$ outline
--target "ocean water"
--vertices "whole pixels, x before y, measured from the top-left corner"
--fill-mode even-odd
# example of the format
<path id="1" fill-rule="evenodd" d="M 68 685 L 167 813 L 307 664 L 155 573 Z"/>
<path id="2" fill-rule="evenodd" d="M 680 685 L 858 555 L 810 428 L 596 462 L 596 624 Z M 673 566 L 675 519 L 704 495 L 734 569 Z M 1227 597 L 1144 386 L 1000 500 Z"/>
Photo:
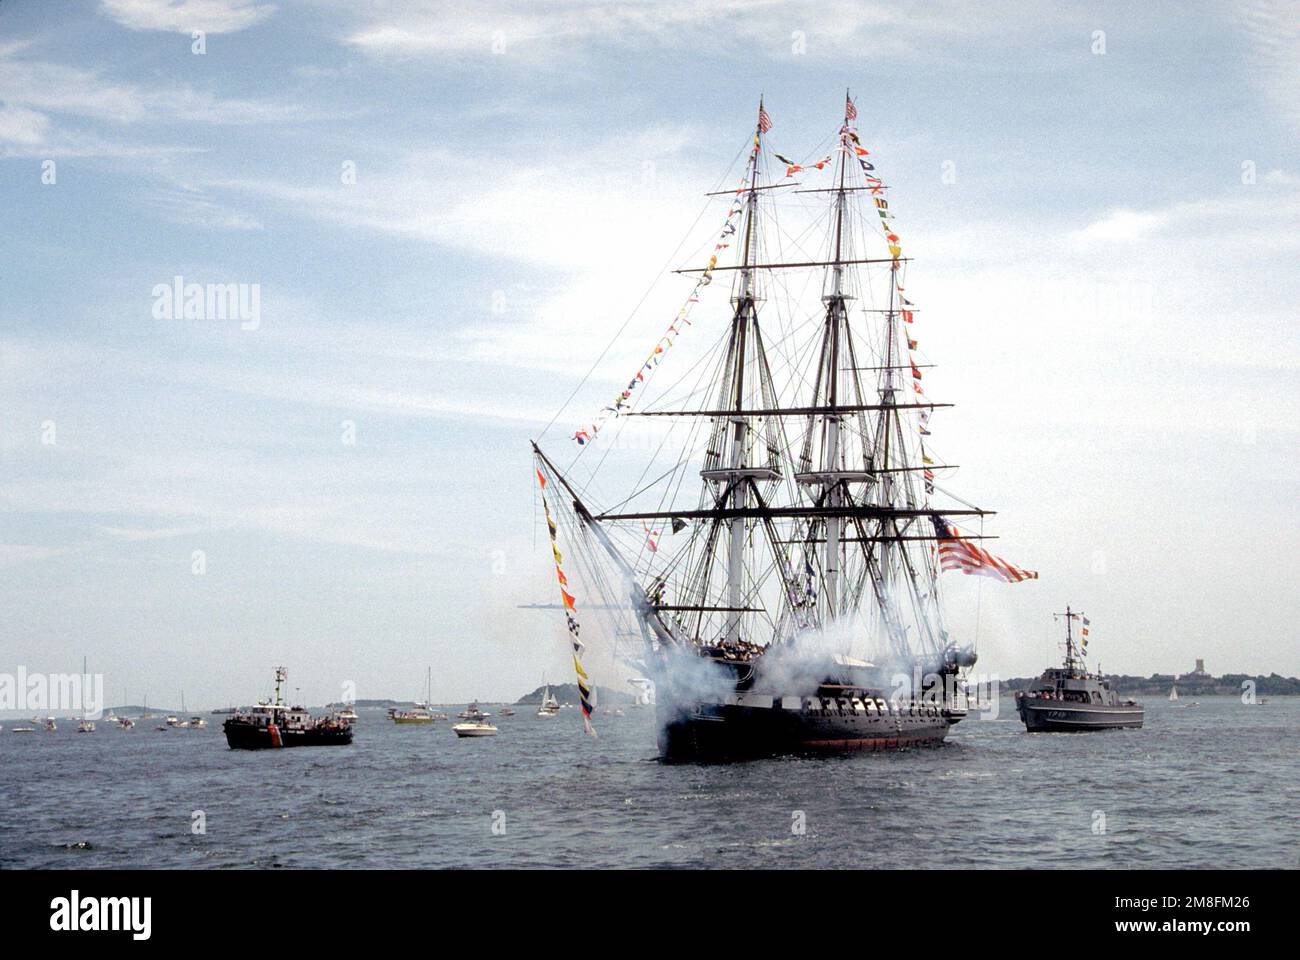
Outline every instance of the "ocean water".
<path id="1" fill-rule="evenodd" d="M 74 722 L 54 733 L 12 734 L 9 720 L 0 738 L 0 866 L 11 868 L 683 867 L 694 868 L 1052 867 L 1293 868 L 1299 866 L 1300 698 L 1274 698 L 1266 705 L 1245 706 L 1236 698 L 1208 697 L 1197 705 L 1148 699 L 1145 729 L 1085 734 L 1026 734 L 1005 697 L 997 719 L 973 719 L 956 726 L 946 746 L 898 753 L 755 761 L 711 766 L 661 764 L 655 758 L 652 710 L 597 716 L 598 740 L 586 738 L 575 710 L 542 720 L 527 709 L 499 721 L 499 737 L 460 741 L 444 721 L 428 726 L 395 726 L 379 711 L 362 711 L 352 747 L 249 752 L 227 750 L 217 715 L 208 729 L 157 731 L 146 721 L 127 733 L 101 724 L 94 735 L 76 735 Z M 205 833 L 192 832 L 197 810 L 203 813 Z"/>

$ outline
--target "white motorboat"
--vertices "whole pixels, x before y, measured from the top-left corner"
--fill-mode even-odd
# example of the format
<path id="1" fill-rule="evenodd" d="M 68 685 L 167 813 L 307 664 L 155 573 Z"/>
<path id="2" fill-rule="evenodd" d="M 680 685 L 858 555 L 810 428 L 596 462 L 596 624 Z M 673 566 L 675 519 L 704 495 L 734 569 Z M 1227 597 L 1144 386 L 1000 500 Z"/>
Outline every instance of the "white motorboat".
<path id="1" fill-rule="evenodd" d="M 499 732 L 497 727 L 485 721 L 468 721 L 452 724 L 452 729 L 458 737 L 479 737 L 494 736 Z"/>

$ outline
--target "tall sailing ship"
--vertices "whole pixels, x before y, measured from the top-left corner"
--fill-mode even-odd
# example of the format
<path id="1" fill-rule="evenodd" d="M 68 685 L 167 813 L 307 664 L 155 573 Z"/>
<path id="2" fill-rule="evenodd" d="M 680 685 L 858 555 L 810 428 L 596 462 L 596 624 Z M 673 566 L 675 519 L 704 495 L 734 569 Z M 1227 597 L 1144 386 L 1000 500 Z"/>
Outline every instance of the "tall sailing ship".
<path id="1" fill-rule="evenodd" d="M 918 309 L 905 293 L 907 266 L 883 184 L 856 129 L 856 107 L 846 95 L 844 119 L 826 157 L 797 162 L 774 152 L 775 172 L 764 143 L 773 123 L 761 104 L 741 182 L 727 197 L 731 207 L 706 267 L 675 271 L 696 279 L 687 301 L 627 388 L 573 438 L 578 449 L 564 470 L 535 442 L 533 449 L 583 708 L 590 724 L 594 632 L 599 630 L 615 669 L 633 669 L 654 683 L 661 755 L 668 759 L 718 759 L 811 751 L 876 750 L 938 743 L 969 711 L 964 675 L 977 659 L 972 644 L 960 644 L 946 629 L 938 588 L 943 569 L 1015 581 L 1037 577 L 993 556 L 973 542 L 982 536 L 958 528 L 990 515 L 935 486 L 944 465 L 929 451 L 930 416 L 944 404 L 927 400 L 914 322 Z M 638 407 L 673 343 L 689 334 L 708 340 L 694 307 L 724 274 L 732 278 L 726 335 L 675 385 Z M 651 444 L 618 444 L 658 452 L 624 468 L 608 508 L 595 502 L 602 481 L 626 456 L 584 458 L 610 434 L 646 424 L 668 424 Z M 812 227 L 794 238 L 777 216 L 788 202 L 812 214 Z M 794 175 L 817 170 L 831 182 L 806 185 Z M 810 250 L 801 244 L 818 225 L 825 240 Z M 799 306 L 798 291 L 816 296 L 815 306 Z M 884 247 L 876 257 L 869 247 L 877 230 Z"/>

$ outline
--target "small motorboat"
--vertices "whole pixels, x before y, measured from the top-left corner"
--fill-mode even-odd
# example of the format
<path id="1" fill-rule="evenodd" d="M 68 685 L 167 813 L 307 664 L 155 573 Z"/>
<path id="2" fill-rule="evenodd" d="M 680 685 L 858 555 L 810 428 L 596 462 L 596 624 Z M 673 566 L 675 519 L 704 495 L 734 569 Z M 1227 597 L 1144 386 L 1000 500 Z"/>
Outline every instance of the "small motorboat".
<path id="1" fill-rule="evenodd" d="M 36 732 L 36 728 L 31 726 L 19 726 L 12 728 L 11 733 L 32 733 Z"/>
<path id="2" fill-rule="evenodd" d="M 451 725 L 458 738 L 495 736 L 498 732 L 497 727 L 485 721 L 467 721 Z"/>
<path id="3" fill-rule="evenodd" d="M 474 722 L 482 722 L 487 720 L 492 715 L 481 710 L 476 702 L 472 702 L 466 709 L 458 714 L 458 719 Z"/>
<path id="4" fill-rule="evenodd" d="M 77 731 L 79 733 L 93 733 L 95 730 L 95 722 L 88 719 L 79 720 Z"/>

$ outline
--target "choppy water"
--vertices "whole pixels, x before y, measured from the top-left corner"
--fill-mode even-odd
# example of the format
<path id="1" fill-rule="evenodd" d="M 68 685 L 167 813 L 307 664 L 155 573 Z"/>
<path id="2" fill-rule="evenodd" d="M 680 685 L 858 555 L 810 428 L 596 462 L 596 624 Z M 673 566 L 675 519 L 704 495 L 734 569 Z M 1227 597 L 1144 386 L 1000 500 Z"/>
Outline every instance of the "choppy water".
<path id="1" fill-rule="evenodd" d="M 395 727 L 379 712 L 363 711 L 352 747 L 240 752 L 227 750 L 218 717 L 203 731 L 106 728 L 82 736 L 67 722 L 56 733 L 0 734 L 0 865 L 8 867 L 705 867 L 1297 867 L 1300 698 L 1277 698 L 1259 707 L 1217 697 L 1177 706 L 1149 699 L 1144 730 L 1068 735 L 1026 734 L 1005 698 L 999 719 L 965 721 L 942 748 L 822 759 L 785 759 L 716 766 L 666 765 L 656 762 L 651 711 L 598 716 L 599 740 L 586 739 L 574 712 L 544 721 L 527 710 L 500 720 L 497 738 L 459 741 L 446 724 Z M 195 810 L 206 816 L 206 834 L 190 832 Z"/>

